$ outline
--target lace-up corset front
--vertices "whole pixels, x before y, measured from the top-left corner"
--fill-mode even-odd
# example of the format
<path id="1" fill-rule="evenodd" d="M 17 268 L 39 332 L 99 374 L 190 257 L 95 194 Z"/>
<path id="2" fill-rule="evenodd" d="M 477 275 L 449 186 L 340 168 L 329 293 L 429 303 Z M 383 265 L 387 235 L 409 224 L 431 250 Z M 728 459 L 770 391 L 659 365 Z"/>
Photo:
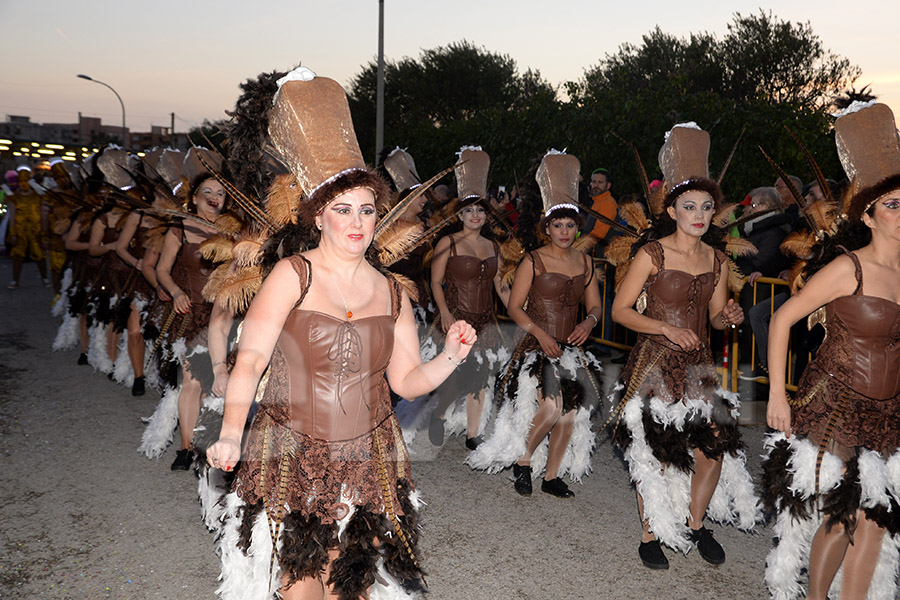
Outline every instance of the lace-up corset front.
<path id="1" fill-rule="evenodd" d="M 583 273 L 573 277 L 560 273 L 547 272 L 538 252 L 531 252 L 535 271 L 528 297 L 526 312 L 531 319 L 542 329 L 559 341 L 564 342 L 577 324 L 577 314 L 579 301 L 583 294 L 589 280 Z"/>

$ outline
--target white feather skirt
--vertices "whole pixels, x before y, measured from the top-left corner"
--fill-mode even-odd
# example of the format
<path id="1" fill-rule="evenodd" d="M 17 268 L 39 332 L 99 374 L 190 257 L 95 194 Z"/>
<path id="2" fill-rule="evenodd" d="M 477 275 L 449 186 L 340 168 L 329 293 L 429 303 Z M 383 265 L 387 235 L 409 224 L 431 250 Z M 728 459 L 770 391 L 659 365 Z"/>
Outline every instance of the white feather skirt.
<path id="1" fill-rule="evenodd" d="M 623 452 L 630 475 L 643 499 L 644 517 L 653 533 L 661 543 L 686 554 L 693 546 L 689 539 L 688 520 L 690 516 L 691 475 L 683 470 L 666 465 L 655 456 L 647 437 L 644 425 L 644 414 L 648 409 L 653 421 L 667 428 L 672 427 L 681 433 L 689 421 L 712 424 L 713 405 L 704 399 L 685 399 L 681 402 L 668 403 L 654 397 L 649 399 L 634 396 L 627 401 L 622 413 L 621 422 L 628 430 L 631 440 Z M 761 504 L 746 466 L 746 457 L 742 450 L 723 455 L 721 475 L 705 516 L 715 522 L 734 525 L 743 530 L 752 530 L 763 517 Z M 739 404 L 737 396 L 719 388 L 717 393 L 728 400 L 732 408 L 729 416 L 736 421 Z M 612 394 L 622 392 L 620 384 Z"/>
<path id="2" fill-rule="evenodd" d="M 517 380 L 516 392 L 514 396 L 499 399 L 500 405 L 493 423 L 493 428 L 477 449 L 469 453 L 465 462 L 471 468 L 496 473 L 506 469 L 525 453 L 527 438 L 539 406 L 542 390 L 538 375 L 531 373 L 536 362 L 545 356 L 539 350 L 527 351 L 518 365 L 509 365 L 499 371 L 502 378 L 509 368 L 515 369 L 509 376 Z M 601 366 L 595 358 L 576 347 L 565 346 L 561 358 L 549 360 L 554 369 L 558 368 L 571 374 L 577 374 L 580 379 L 591 378 L 584 384 L 585 400 L 576 408 L 574 430 L 558 473 L 559 477 L 567 476 L 572 482 L 579 482 L 592 470 L 590 458 L 595 445 L 596 436 L 592 429 L 590 416 L 599 394 L 599 387 L 585 368 L 586 364 L 594 372 L 600 372 Z M 531 463 L 533 478 L 541 476 L 546 466 L 549 441 L 546 437 L 532 455 Z"/>
<path id="3" fill-rule="evenodd" d="M 230 492 L 223 499 L 217 542 L 217 552 L 221 560 L 220 585 L 216 592 L 218 597 L 224 600 L 276 600 L 282 576 L 278 560 L 272 560 L 273 545 L 269 527 L 268 513 L 264 510 L 257 514 L 253 523 L 248 550 L 244 552 L 239 545 L 240 536 L 239 529 L 242 520 L 241 511 L 246 505 L 234 492 Z M 377 561 L 375 583 L 368 589 L 370 600 L 420 600 L 422 595 L 408 592 L 386 570 L 381 559 Z M 348 499 L 349 513 L 337 522 L 339 537 L 355 513 L 355 509 Z M 421 503 L 416 492 L 409 495 L 414 507 L 418 509 Z M 277 550 L 282 548 L 284 528 L 277 540 Z"/>
<path id="4" fill-rule="evenodd" d="M 767 556 L 765 581 L 773 600 L 792 600 L 805 597 L 808 581 L 807 572 L 813 536 L 823 523 L 825 515 L 821 512 L 823 496 L 838 487 L 842 479 L 844 463 L 835 455 L 825 451 L 819 472 L 819 493 L 816 497 L 816 463 L 818 448 L 805 438 L 793 436 L 788 440 L 782 432 L 767 435 L 764 458 L 769 461 L 778 443 L 787 444 L 790 455 L 786 466 L 792 480 L 787 490 L 778 490 L 779 494 L 788 493 L 812 503 L 809 518 L 798 518 L 779 502 L 777 516 L 773 531 L 777 543 Z M 879 453 L 863 449 L 858 458 L 859 472 L 860 508 L 889 507 L 900 502 L 900 449 L 886 459 Z M 900 535 L 885 533 L 875 571 L 868 591 L 867 600 L 897 600 L 900 594 Z M 838 571 L 830 589 L 829 598 L 839 599 L 842 572 Z"/>

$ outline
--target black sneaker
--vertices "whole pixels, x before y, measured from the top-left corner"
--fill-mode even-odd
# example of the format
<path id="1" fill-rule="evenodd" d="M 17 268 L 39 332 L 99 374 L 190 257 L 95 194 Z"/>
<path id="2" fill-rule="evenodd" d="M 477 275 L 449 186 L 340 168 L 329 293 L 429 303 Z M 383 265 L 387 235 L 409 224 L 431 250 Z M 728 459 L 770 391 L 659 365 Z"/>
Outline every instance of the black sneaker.
<path id="1" fill-rule="evenodd" d="M 513 473 L 515 478 L 514 483 L 514 487 L 517 493 L 524 496 L 529 496 L 532 492 L 532 468 L 529 466 L 521 466 L 516 463 L 513 467 Z"/>
<path id="2" fill-rule="evenodd" d="M 131 392 L 131 396 L 143 396 L 145 393 L 145 381 L 143 376 L 141 377 L 135 377 L 134 380 Z"/>
<path id="3" fill-rule="evenodd" d="M 691 530 L 690 535 L 690 540 L 696 544 L 701 557 L 710 564 L 719 565 L 725 562 L 725 554 L 721 545 L 715 540 L 711 531 L 702 526 L 699 530 Z"/>
<path id="4" fill-rule="evenodd" d="M 79 365 L 88 365 L 88 358 L 86 353 L 81 353 L 78 358 L 77 363 Z"/>
<path id="5" fill-rule="evenodd" d="M 182 449 L 177 451 L 176 457 L 171 466 L 171 471 L 184 470 L 188 470 L 192 464 L 193 458 L 193 452 L 189 449 Z"/>
<path id="6" fill-rule="evenodd" d="M 541 487 L 542 492 L 550 494 L 560 498 L 569 498 L 574 496 L 574 492 L 571 491 L 561 478 L 558 477 L 551 480 L 543 480 Z"/>
<path id="7" fill-rule="evenodd" d="M 649 542 L 642 542 L 639 547 L 639 555 L 644 565 L 648 568 L 656 570 L 664 570 L 669 568 L 669 563 L 662 549 L 658 540 L 655 539 Z"/>
<path id="8" fill-rule="evenodd" d="M 471 450 L 475 450 L 483 441 L 482 436 L 477 436 L 473 438 L 467 438 L 465 444 L 467 449 Z"/>

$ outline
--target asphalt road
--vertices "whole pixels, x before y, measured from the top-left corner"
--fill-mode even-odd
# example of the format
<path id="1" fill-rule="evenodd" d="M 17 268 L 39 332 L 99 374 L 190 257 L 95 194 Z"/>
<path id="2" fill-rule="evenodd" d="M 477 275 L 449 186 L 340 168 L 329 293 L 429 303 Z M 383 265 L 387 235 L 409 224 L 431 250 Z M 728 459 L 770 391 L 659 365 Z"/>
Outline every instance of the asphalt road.
<path id="1" fill-rule="evenodd" d="M 0 258 L 0 452 L 0 599 L 213 598 L 219 571 L 211 534 L 201 524 L 194 474 L 168 470 L 175 450 L 171 449 L 157 462 L 136 453 L 143 426 L 139 418 L 152 412 L 160 396 L 153 390 L 140 399 L 76 362 L 77 352 L 53 353 L 50 348 L 59 322 L 48 313 L 53 292 L 41 286 L 32 265 L 27 265 L 20 290 L 6 291 L 12 263 Z M 672 566 L 667 572 L 644 569 L 637 556 L 640 531 L 634 496 L 623 462 L 606 441 L 595 452 L 593 473 L 573 488 L 576 497 L 564 501 L 536 491 L 531 497 L 516 496 L 508 474 L 490 475 L 472 472 L 463 463 L 465 452 L 462 438 L 452 438 L 440 450 L 430 446 L 424 433 L 412 444 L 414 480 L 427 503 L 421 517 L 423 562 L 433 599 L 629 599 L 716 600 L 724 598 L 767 598 L 763 578 L 765 556 L 771 546 L 771 530 L 766 525 L 750 535 L 729 527 L 711 526 L 727 552 L 727 562 L 717 568 L 707 564 L 693 551 L 686 557 L 667 551 Z M 758 479 L 763 426 L 743 426 L 752 473 Z"/>

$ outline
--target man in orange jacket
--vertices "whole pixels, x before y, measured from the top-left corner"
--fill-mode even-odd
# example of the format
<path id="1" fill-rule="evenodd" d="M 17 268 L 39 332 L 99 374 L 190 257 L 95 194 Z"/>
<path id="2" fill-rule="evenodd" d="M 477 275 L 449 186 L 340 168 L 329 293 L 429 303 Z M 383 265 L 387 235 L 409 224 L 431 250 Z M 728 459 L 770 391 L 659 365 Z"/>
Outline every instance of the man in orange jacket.
<path id="1" fill-rule="evenodd" d="M 604 168 L 597 168 L 592 172 L 589 187 L 592 198 L 592 207 L 594 211 L 612 220 L 616 219 L 618 206 L 610 191 L 612 183 L 609 171 Z M 606 244 L 610 226 L 597 220 L 589 232 L 589 234 L 598 240 L 598 250 L 602 250 Z M 594 254 L 600 256 L 598 252 Z"/>

